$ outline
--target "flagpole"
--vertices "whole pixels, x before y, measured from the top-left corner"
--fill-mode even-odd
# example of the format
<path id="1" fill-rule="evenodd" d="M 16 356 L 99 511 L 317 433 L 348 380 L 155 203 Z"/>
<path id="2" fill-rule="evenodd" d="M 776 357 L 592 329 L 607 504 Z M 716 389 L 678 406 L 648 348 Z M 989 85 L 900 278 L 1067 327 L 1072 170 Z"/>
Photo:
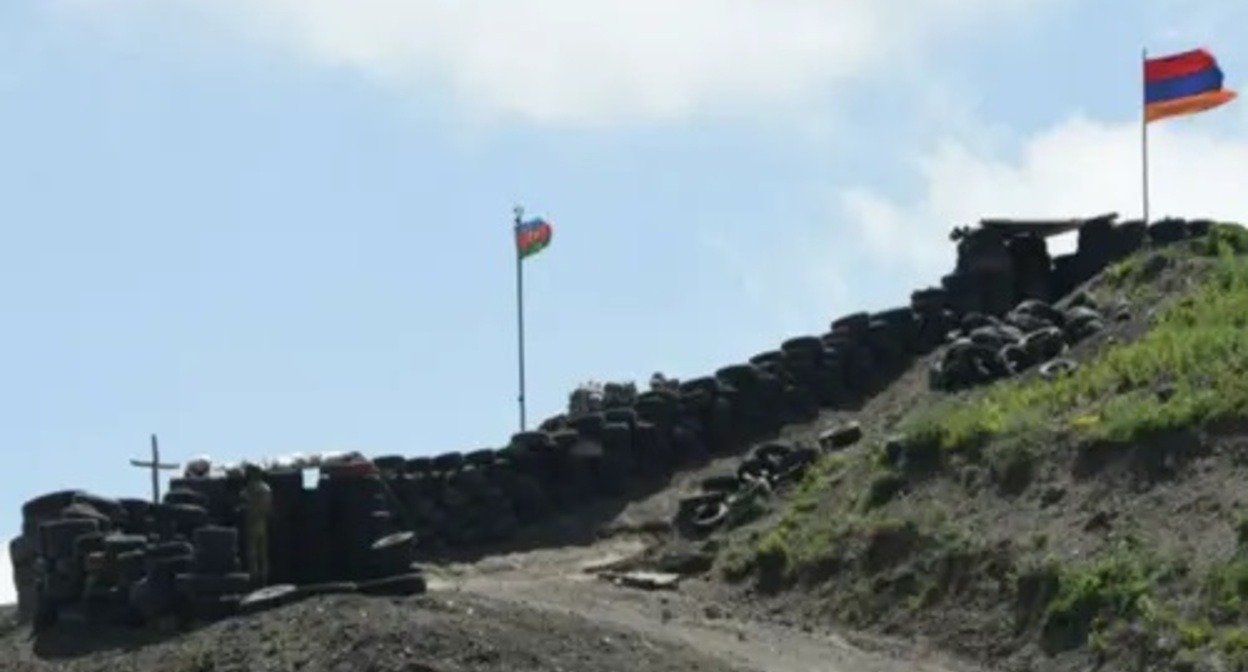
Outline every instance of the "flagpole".
<path id="1" fill-rule="evenodd" d="M 1150 207 L 1149 190 L 1150 192 L 1148 125 L 1147 112 L 1147 78 L 1146 74 L 1147 58 L 1147 49 L 1142 50 L 1141 77 L 1142 87 L 1140 103 L 1141 107 L 1141 148 L 1142 170 L 1142 217 L 1145 225 L 1150 223 Z"/>
<path id="2" fill-rule="evenodd" d="M 513 233 L 513 244 L 515 248 L 516 266 L 516 293 L 518 344 L 518 386 L 519 424 L 521 433 L 527 429 L 525 392 L 526 388 L 525 363 L 525 338 L 523 288 L 523 258 L 518 242 L 518 236 L 524 212 L 522 207 L 516 205 L 514 209 L 515 219 L 515 229 Z"/>

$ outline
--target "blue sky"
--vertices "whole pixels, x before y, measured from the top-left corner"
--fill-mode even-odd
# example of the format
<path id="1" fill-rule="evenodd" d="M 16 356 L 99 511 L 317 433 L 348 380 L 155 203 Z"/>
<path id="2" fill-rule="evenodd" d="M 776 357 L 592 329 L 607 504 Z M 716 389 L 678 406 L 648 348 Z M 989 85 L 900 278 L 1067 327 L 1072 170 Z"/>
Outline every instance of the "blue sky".
<path id="1" fill-rule="evenodd" d="M 837 314 L 905 303 L 910 289 L 936 281 L 951 263 L 948 229 L 983 215 L 1076 215 L 1115 209 L 1134 216 L 1139 204 L 1139 51 L 1211 46 L 1234 85 L 1248 69 L 1242 34 L 1246 9 L 1229 0 L 793 0 L 789 3 L 631 0 L 441 3 L 430 0 L 223 0 L 207 9 L 186 0 L 14 0 L 0 4 L 0 283 L 8 327 L 0 333 L 0 441 L 15 467 L 0 474 L 0 526 L 16 534 L 21 502 L 45 491 L 76 486 L 116 495 L 145 495 L 146 476 L 126 464 L 156 431 L 172 461 L 200 454 L 229 459 L 340 449 L 412 455 L 502 445 L 517 426 L 514 276 L 509 217 L 517 201 L 554 222 L 554 243 L 526 266 L 530 419 L 553 415 L 581 380 L 698 375 L 772 347 L 787 336 L 818 332 Z M 1158 127 L 1154 136 L 1154 212 L 1248 217 L 1235 173 L 1248 167 L 1248 115 L 1240 105 Z"/>

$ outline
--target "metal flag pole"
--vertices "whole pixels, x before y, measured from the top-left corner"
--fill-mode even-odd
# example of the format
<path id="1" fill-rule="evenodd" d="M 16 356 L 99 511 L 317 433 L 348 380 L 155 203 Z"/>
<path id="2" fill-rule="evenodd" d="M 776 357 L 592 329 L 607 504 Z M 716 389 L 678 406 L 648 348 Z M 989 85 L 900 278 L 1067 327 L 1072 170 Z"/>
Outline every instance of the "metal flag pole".
<path id="1" fill-rule="evenodd" d="M 515 247 L 516 267 L 516 293 L 518 344 L 518 386 L 519 424 L 521 432 L 526 431 L 527 427 L 526 416 L 526 409 L 525 342 L 524 306 L 523 297 L 523 257 L 519 242 L 519 235 L 521 230 L 524 211 L 521 206 L 515 206 L 514 211 L 515 218 L 514 222 L 513 243 Z"/>
<path id="2" fill-rule="evenodd" d="M 1141 74 L 1142 89 L 1140 102 L 1141 108 L 1141 148 L 1142 170 L 1142 217 L 1145 225 L 1150 223 L 1150 200 L 1149 195 L 1150 187 L 1149 164 L 1149 142 L 1147 110 L 1147 49 L 1143 49 L 1142 53 Z"/>

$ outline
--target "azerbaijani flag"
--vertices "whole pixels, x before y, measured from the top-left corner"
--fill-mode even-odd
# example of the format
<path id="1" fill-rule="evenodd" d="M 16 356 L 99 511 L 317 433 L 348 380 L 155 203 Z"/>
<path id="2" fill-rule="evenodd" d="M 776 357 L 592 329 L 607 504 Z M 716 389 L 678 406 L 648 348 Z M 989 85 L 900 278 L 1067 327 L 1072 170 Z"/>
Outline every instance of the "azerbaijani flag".
<path id="1" fill-rule="evenodd" d="M 1144 111 L 1146 123 L 1173 117 L 1190 115 L 1216 108 L 1237 98 L 1236 92 L 1223 88 L 1224 75 L 1213 55 L 1203 48 L 1156 58 L 1147 58 L 1144 63 Z"/>
<path id="2" fill-rule="evenodd" d="M 519 223 L 515 230 L 517 252 L 521 260 L 540 252 L 550 245 L 553 235 L 553 228 L 548 222 L 540 218 L 536 218 Z"/>

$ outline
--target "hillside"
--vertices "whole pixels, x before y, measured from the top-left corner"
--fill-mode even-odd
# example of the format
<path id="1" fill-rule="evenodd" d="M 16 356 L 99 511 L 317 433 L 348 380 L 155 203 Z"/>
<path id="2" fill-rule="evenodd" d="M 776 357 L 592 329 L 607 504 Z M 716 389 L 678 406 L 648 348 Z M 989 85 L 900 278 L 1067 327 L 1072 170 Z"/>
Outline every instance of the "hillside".
<path id="1" fill-rule="evenodd" d="M 825 334 L 802 336 L 704 377 L 666 383 L 637 395 L 617 387 L 594 405 L 549 419 L 498 448 L 416 457 L 359 457 L 266 469 L 276 506 L 270 540 L 274 585 L 258 591 L 246 574 L 237 471 L 176 478 L 159 503 L 68 490 L 33 498 L 23 509 L 23 530 L 10 544 L 21 602 L 15 619 L 0 628 L 0 671 L 241 670 L 625 670 L 901 671 L 1057 670 L 1097 663 L 1119 670 L 1151 665 L 1223 669 L 1239 665 L 1248 635 L 1239 625 L 1241 537 L 1237 424 L 1248 398 L 1238 375 L 1247 362 L 1248 233 L 1235 226 L 1177 220 L 1117 223 L 1109 215 L 1071 222 L 983 221 L 979 230 L 955 230 L 959 264 L 938 286 L 916 290 L 907 306 L 837 317 Z M 1050 259 L 1043 238 L 1077 229 L 1079 251 Z M 319 472 L 315 488 L 302 484 L 308 469 Z"/>
<path id="2" fill-rule="evenodd" d="M 1217 227 L 1208 239 L 1133 256 L 1113 266 L 1085 289 L 1095 305 L 1112 306 L 1116 322 L 1066 354 L 1078 367 L 1051 380 L 1034 373 L 970 391 L 932 397 L 915 406 L 890 432 L 876 434 L 854 451 L 822 457 L 780 517 L 738 531 L 718 564 L 723 575 L 797 618 L 922 640 L 1000 669 L 1070 670 L 1105 664 L 1106 669 L 1244 669 L 1248 662 L 1248 521 L 1245 497 L 1248 396 L 1248 258 L 1248 236 L 1236 227 Z"/>

